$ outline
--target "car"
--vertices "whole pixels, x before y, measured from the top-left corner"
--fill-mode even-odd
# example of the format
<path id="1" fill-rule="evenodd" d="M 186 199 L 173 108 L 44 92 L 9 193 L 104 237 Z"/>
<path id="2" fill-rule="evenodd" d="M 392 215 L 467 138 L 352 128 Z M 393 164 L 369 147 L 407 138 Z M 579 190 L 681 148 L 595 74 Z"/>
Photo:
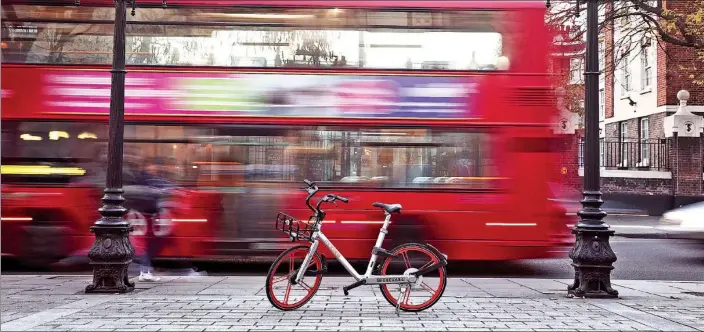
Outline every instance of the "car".
<path id="1" fill-rule="evenodd" d="M 704 202 L 699 202 L 677 208 L 664 213 L 660 220 L 660 225 L 656 227 L 659 230 L 667 233 L 669 238 L 691 239 L 704 240 Z"/>
<path id="2" fill-rule="evenodd" d="M 583 198 L 583 193 L 579 189 L 559 183 L 551 182 L 548 185 L 552 194 L 551 200 L 560 204 L 566 209 L 568 214 L 575 214 L 582 209 L 581 201 Z M 601 209 L 610 215 L 647 215 L 648 211 L 642 209 L 631 202 L 615 199 L 604 199 Z"/>

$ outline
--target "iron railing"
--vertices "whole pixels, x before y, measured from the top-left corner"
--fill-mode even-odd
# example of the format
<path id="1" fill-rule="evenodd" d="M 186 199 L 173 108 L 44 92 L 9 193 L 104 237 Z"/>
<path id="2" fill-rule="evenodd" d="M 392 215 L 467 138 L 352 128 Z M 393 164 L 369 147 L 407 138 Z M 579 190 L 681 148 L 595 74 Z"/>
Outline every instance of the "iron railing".
<path id="1" fill-rule="evenodd" d="M 653 140 L 645 142 L 634 141 L 616 142 L 600 142 L 600 166 L 609 169 L 651 170 L 655 170 L 662 171 L 670 169 L 670 165 L 669 148 L 666 140 Z M 579 144 L 578 163 L 580 168 L 584 166 L 584 142 L 580 140 Z"/>

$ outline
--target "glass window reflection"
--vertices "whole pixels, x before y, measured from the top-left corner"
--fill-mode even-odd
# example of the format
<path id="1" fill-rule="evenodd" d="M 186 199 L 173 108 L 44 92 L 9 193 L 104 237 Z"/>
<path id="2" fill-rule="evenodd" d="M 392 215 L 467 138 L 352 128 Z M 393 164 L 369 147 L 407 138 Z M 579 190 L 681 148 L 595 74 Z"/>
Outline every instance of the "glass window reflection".
<path id="1" fill-rule="evenodd" d="M 494 70 L 503 48 L 502 36 L 497 28 L 503 25 L 501 12 L 462 11 L 429 13 L 415 12 L 391 12 L 351 9 L 335 12 L 330 9 L 266 9 L 241 8 L 236 11 L 224 9 L 213 12 L 209 9 L 165 9 L 145 8 L 137 11 L 138 15 L 130 19 L 127 31 L 127 63 L 135 65 L 213 66 L 232 67 L 289 67 L 401 69 Z M 110 8 L 5 5 L 3 9 L 2 44 L 3 62 L 20 63 L 84 64 L 109 64 L 111 60 L 113 27 Z"/>
<path id="2" fill-rule="evenodd" d="M 129 124 L 125 126 L 124 160 L 126 168 L 137 168 L 146 163 L 157 163 L 162 176 L 180 185 L 210 187 L 236 187 L 245 183 L 268 182 L 299 182 L 305 179 L 342 186 L 363 186 L 396 188 L 447 187 L 487 189 L 496 187 L 496 166 L 491 155 L 492 136 L 490 132 L 473 130 L 459 131 L 422 128 L 395 129 L 325 127 L 301 127 L 137 125 Z M 31 122 L 9 122 L 3 125 L 3 161 L 13 159 L 33 163 L 63 162 L 81 166 L 93 174 L 103 174 L 107 152 L 107 125 L 97 123 Z"/>

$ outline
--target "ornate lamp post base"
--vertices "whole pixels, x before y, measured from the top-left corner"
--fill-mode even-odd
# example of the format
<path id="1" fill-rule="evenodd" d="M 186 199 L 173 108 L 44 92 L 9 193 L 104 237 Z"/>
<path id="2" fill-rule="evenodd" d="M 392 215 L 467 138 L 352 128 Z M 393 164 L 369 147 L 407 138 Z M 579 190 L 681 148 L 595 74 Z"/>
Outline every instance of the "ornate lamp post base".
<path id="1" fill-rule="evenodd" d="M 614 298 L 618 297 L 618 291 L 611 288 L 610 273 L 614 268 L 612 265 L 617 259 L 615 254 L 611 248 L 609 242 L 609 237 L 613 236 L 614 230 L 587 230 L 574 228 L 573 232 L 576 236 L 576 243 L 568 256 L 574 261 L 571 265 L 575 268 L 575 274 L 574 283 L 568 287 L 568 295 L 576 297 L 601 298 Z"/>
<path id="2" fill-rule="evenodd" d="M 126 293 L 131 292 L 134 288 L 135 284 L 129 281 L 128 268 L 132 260 L 134 249 L 129 240 L 129 234 L 132 230 L 132 226 L 127 227 L 121 226 L 107 226 L 100 225 L 91 227 L 91 232 L 96 234 L 96 240 L 88 252 L 88 257 L 92 260 L 91 264 L 93 267 L 93 279 L 92 284 L 86 286 L 85 293 Z"/>
<path id="3" fill-rule="evenodd" d="M 594 191 L 584 190 L 584 198 L 581 202 L 584 207 L 578 214 L 582 220 L 571 230 L 576 237 L 575 243 L 569 254 L 575 271 L 574 283 L 568 287 L 568 295 L 575 297 L 604 298 L 613 298 L 618 297 L 618 292 L 611 287 L 610 274 L 614 268 L 612 264 L 618 259 L 609 244 L 609 238 L 615 234 L 602 220 L 607 214 L 600 208 L 603 203 L 601 191 Z"/>

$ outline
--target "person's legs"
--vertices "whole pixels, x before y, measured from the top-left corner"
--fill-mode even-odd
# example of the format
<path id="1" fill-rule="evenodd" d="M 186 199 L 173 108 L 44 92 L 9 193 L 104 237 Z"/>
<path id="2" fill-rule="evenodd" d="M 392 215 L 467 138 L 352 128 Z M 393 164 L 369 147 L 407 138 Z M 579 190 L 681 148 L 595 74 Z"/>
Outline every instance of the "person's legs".
<path id="1" fill-rule="evenodd" d="M 149 249 L 147 249 L 142 257 L 140 270 L 139 281 L 158 281 L 160 278 L 154 276 L 152 273 L 153 268 L 151 262 L 152 255 Z M 148 247 L 150 246 L 149 242 L 152 242 L 152 239 L 148 239 L 147 242 Z"/>
<path id="2" fill-rule="evenodd" d="M 153 276 L 152 258 L 155 256 L 159 249 L 159 238 L 155 236 L 151 230 L 147 230 L 146 239 L 146 249 L 142 258 L 142 262 L 140 272 L 139 281 L 157 281 L 161 278 Z M 151 227 L 152 222 L 147 222 L 147 228 Z M 154 218 L 154 216 L 150 216 L 147 218 Z"/>

